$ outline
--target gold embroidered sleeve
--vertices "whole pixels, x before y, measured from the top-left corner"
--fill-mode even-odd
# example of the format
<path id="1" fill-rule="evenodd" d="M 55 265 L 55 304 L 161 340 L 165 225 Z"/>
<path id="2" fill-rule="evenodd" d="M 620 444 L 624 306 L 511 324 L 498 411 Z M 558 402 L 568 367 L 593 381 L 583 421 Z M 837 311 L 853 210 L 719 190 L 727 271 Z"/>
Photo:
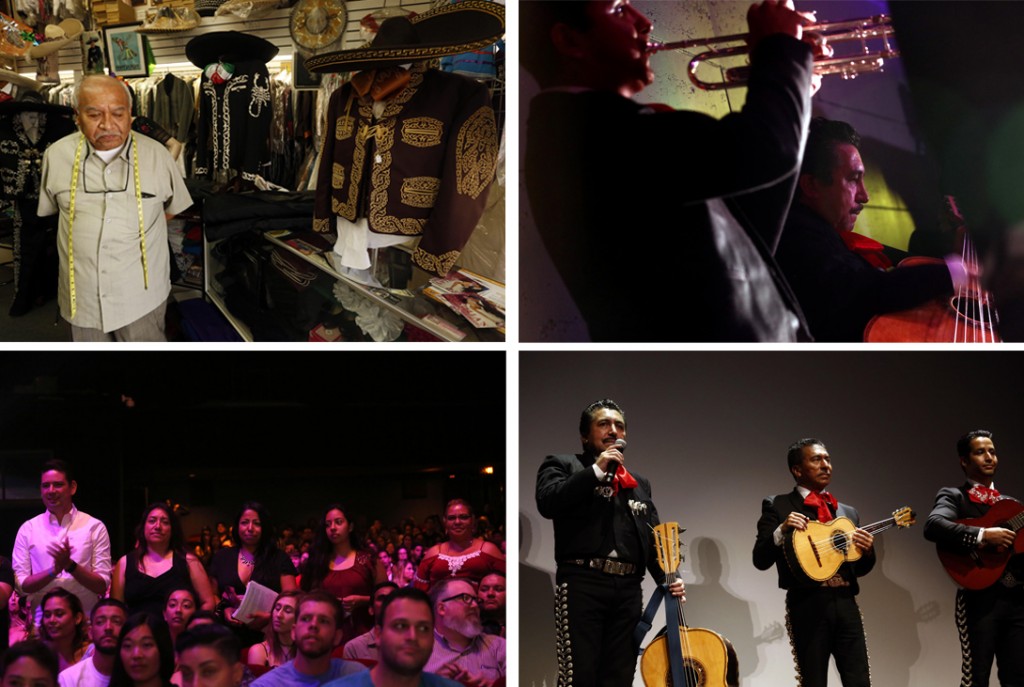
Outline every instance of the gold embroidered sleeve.
<path id="1" fill-rule="evenodd" d="M 489 185 L 495 176 L 498 153 L 498 136 L 493 108 L 488 105 L 481 107 L 470 116 L 459 130 L 456 148 L 456 180 L 458 192 L 475 200 Z"/>

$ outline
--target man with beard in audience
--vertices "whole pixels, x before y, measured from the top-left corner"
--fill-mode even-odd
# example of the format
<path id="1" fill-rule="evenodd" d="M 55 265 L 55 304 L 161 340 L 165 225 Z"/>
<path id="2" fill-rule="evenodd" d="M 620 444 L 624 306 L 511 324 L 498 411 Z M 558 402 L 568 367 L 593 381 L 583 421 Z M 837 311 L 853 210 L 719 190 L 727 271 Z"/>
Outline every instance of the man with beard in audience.
<path id="1" fill-rule="evenodd" d="M 111 677 L 118 645 L 118 637 L 127 617 L 127 609 L 121 601 L 111 598 L 103 598 L 93 607 L 90 617 L 89 636 L 94 648 L 92 655 L 65 669 L 58 676 L 59 687 L 108 687 Z"/>
<path id="2" fill-rule="evenodd" d="M 433 651 L 425 670 L 462 683 L 483 687 L 489 687 L 505 675 L 506 646 L 504 638 L 484 633 L 480 617 L 479 600 L 475 589 L 468 580 L 457 578 L 448 578 L 435 583 L 430 593 L 435 618 Z"/>

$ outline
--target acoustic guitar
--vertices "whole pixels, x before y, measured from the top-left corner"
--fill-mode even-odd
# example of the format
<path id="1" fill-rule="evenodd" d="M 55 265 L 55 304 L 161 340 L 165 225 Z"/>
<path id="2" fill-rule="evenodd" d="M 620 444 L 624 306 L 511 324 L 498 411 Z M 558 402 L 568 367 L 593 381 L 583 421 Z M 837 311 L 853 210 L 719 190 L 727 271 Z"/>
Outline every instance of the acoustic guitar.
<path id="1" fill-rule="evenodd" d="M 863 555 L 853 543 L 853 533 L 858 527 L 847 517 L 839 517 L 827 523 L 808 521 L 805 531 L 794 530 L 784 539 L 784 549 L 787 562 L 793 574 L 817 582 L 823 582 L 832 578 L 844 563 L 858 561 Z M 904 528 L 914 525 L 916 514 L 908 507 L 902 507 L 894 512 L 891 518 L 867 525 L 861 528 L 872 534 L 880 533 L 893 527 Z"/>
<path id="2" fill-rule="evenodd" d="M 966 589 L 979 590 L 991 586 L 1002 576 L 1011 555 L 1024 553 L 1024 536 L 1021 536 L 1021 528 L 1024 523 L 1024 505 L 1012 499 L 1003 499 L 993 504 L 983 517 L 958 520 L 957 522 L 964 525 L 981 527 L 1000 527 L 1012 530 L 1016 533 L 1013 548 L 999 553 L 993 548 L 976 549 L 969 554 L 959 554 L 940 548 L 938 554 L 940 561 L 947 572 L 957 584 Z"/>
<path id="3" fill-rule="evenodd" d="M 673 637 L 667 633 L 653 639 L 645 650 L 641 659 L 641 673 L 646 687 L 672 687 L 677 684 L 689 687 L 727 687 L 728 650 L 724 638 L 711 630 L 686 626 L 682 602 L 674 597 L 665 596 L 666 613 L 674 611 L 678 616 L 679 636 Z M 677 571 L 680 563 L 678 523 L 670 522 L 654 526 L 654 538 L 660 567 L 666 574 L 666 583 L 671 584 L 677 577 Z M 681 681 L 674 681 L 671 672 L 670 652 L 677 652 L 681 657 L 683 675 Z M 675 608 L 671 607 L 672 600 L 676 601 Z"/>

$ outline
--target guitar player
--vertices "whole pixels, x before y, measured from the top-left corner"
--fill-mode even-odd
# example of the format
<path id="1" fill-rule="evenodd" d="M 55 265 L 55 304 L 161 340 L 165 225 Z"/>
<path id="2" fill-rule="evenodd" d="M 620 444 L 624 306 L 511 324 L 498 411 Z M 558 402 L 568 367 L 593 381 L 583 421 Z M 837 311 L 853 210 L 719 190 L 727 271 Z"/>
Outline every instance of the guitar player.
<path id="1" fill-rule="evenodd" d="M 1024 685 L 1024 582 L 1024 554 L 1010 556 L 1001 578 L 984 589 L 957 589 L 955 618 L 962 649 L 962 687 L 988 687 L 992 664 L 996 660 L 999 683 L 1005 687 Z M 957 442 L 959 461 L 966 478 L 965 483 L 958 487 L 940 489 L 924 529 L 925 537 L 939 546 L 940 550 L 968 556 L 976 552 L 1008 552 L 1014 547 L 1015 532 L 999 526 L 988 527 L 965 524 L 958 520 L 984 517 L 995 503 L 1008 498 L 995 491 L 994 480 L 998 459 L 990 431 L 976 430 L 963 435 Z"/>
<path id="2" fill-rule="evenodd" d="M 809 521 L 827 522 L 843 516 L 859 526 L 859 515 L 853 507 L 836 501 L 826 490 L 832 478 L 831 459 L 824 444 L 819 439 L 807 438 L 795 442 L 788 450 L 788 466 L 797 484 L 792 491 L 764 499 L 753 552 L 754 566 L 763 571 L 776 566 L 779 587 L 786 590 L 787 626 L 796 661 L 798 683 L 804 687 L 824 687 L 827 683 L 829 657 L 834 656 L 843 687 L 867 687 L 871 684 L 866 642 L 861 614 L 855 598 L 859 591 L 858 578 L 870 572 L 875 563 L 872 535 L 861 528 L 854 531 L 852 541 L 862 555 L 856 562 L 842 564 L 835 576 L 823 582 L 815 582 L 791 569 L 784 550 L 785 539 L 795 531 L 805 530 Z"/>

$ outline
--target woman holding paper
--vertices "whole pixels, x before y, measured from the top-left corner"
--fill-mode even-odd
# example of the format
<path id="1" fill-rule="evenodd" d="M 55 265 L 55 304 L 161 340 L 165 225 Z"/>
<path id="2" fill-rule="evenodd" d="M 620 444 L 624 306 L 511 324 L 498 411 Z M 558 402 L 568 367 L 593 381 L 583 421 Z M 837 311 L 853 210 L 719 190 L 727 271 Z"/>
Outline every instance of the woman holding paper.
<path id="1" fill-rule="evenodd" d="M 269 623 L 273 601 L 279 592 L 296 590 L 295 569 L 290 558 L 278 548 L 269 513 L 261 503 L 251 501 L 244 504 L 235 520 L 232 536 L 236 546 L 219 549 L 213 556 L 209 571 L 215 594 L 219 594 L 221 602 L 218 608 L 239 637 L 244 649 L 263 640 L 263 628 Z M 241 607 L 249 590 L 259 595 L 251 599 L 248 605 Z M 243 623 L 234 617 L 239 610 L 247 611 Z"/>

